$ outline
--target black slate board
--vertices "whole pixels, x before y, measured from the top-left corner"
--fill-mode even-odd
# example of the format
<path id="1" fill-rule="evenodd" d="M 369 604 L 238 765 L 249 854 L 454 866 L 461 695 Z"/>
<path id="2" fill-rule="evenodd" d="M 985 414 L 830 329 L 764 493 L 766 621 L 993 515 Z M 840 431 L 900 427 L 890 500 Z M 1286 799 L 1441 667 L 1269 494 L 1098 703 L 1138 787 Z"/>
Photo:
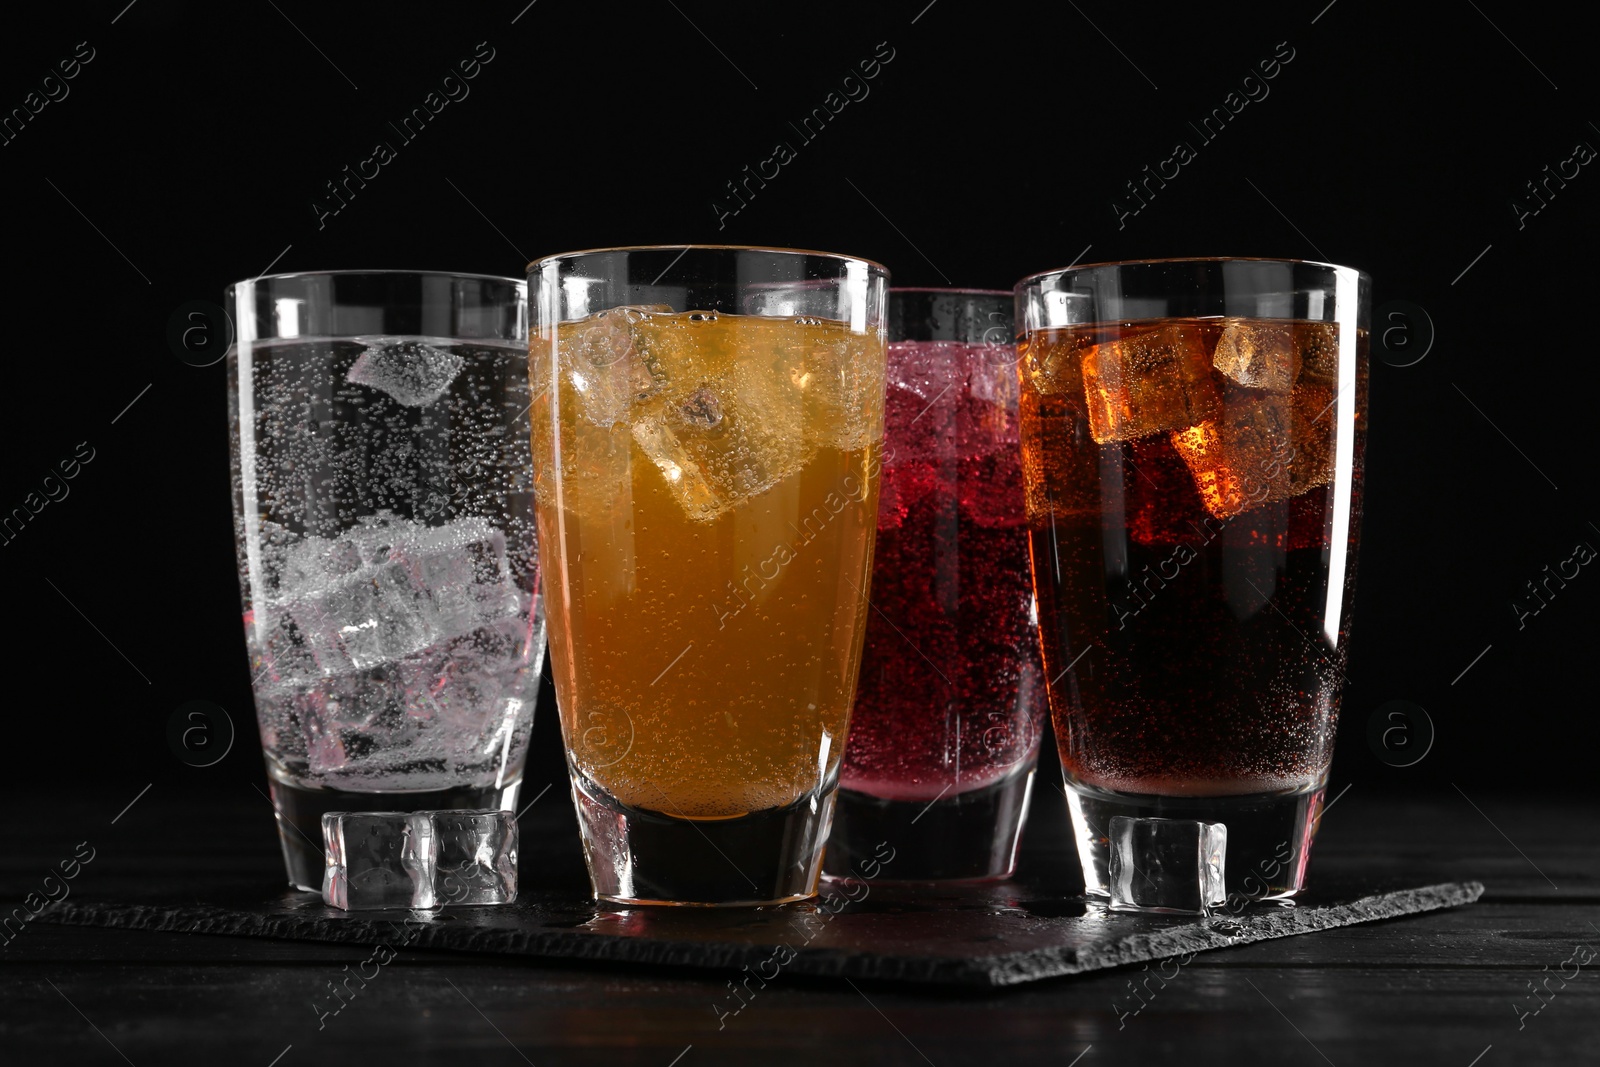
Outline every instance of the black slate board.
<path id="1" fill-rule="evenodd" d="M 1207 918 L 1129 915 L 1071 900 L 1030 898 L 1028 885 L 1009 882 L 942 890 L 919 887 L 870 886 L 860 900 L 742 910 L 599 907 L 565 892 L 533 891 L 509 907 L 342 913 L 311 895 L 293 892 L 265 898 L 257 888 L 211 891 L 209 902 L 190 904 L 71 899 L 45 910 L 38 921 L 64 924 L 383 945 L 397 952 L 412 948 L 688 967 L 773 977 L 774 969 L 791 974 L 974 988 L 993 988 L 1461 905 L 1477 900 L 1484 890 L 1478 882 L 1452 882 L 1414 888 L 1343 889 L 1324 880 L 1295 907 L 1255 906 L 1240 914 Z"/>

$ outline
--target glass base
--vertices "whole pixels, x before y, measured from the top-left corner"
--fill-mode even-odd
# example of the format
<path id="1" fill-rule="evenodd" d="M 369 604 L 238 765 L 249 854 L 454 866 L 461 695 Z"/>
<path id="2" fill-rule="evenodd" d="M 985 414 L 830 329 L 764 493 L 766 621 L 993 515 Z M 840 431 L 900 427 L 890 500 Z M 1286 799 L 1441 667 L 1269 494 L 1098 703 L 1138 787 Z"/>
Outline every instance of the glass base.
<path id="1" fill-rule="evenodd" d="M 973 881 L 1004 879 L 1013 873 L 1034 779 L 1034 765 L 1030 764 L 985 787 L 929 801 L 889 801 L 844 788 L 840 792 L 824 867 L 825 875 L 831 878 L 867 878 L 866 871 L 879 870 L 882 845 L 892 848 L 893 861 L 880 864 L 883 872 L 871 877 L 874 882 Z"/>
<path id="2" fill-rule="evenodd" d="M 501 787 L 462 787 L 425 791 L 357 792 L 310 788 L 278 778 L 269 763 L 268 776 L 289 883 L 297 889 L 321 894 L 326 870 L 322 818 L 327 812 L 400 812 L 491 809 L 514 810 L 521 783 L 517 781 Z"/>
<path id="3" fill-rule="evenodd" d="M 595 898 L 616 903 L 704 906 L 753 906 L 789 903 L 817 895 L 822 852 L 832 820 L 837 785 L 836 778 L 788 807 L 721 819 L 686 819 L 630 807 L 614 799 L 576 770 L 571 777 L 581 836 Z"/>
<path id="4" fill-rule="evenodd" d="M 1226 826 L 1223 864 L 1224 903 L 1206 910 L 1236 912 L 1254 901 L 1287 901 L 1303 889 L 1306 865 L 1325 791 L 1326 776 L 1303 789 L 1260 794 L 1174 797 L 1122 793 L 1089 786 L 1066 777 L 1066 791 L 1074 836 L 1088 896 L 1111 899 L 1111 843 L 1113 819 L 1191 821 Z M 1151 856 L 1151 869 L 1159 865 L 1155 856 Z"/>

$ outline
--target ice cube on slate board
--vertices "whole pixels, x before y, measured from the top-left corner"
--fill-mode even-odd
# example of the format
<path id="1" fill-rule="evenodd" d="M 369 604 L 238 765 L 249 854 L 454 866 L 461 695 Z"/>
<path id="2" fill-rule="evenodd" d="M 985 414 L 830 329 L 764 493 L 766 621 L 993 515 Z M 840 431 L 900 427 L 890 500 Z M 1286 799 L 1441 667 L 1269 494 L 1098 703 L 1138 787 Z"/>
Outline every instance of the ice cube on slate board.
<path id="1" fill-rule="evenodd" d="M 1225 863 L 1227 833 L 1225 824 L 1185 820 L 1115 816 L 1110 821 L 1109 878 L 1112 910 L 1156 910 L 1203 915 L 1226 900 Z"/>
<path id="2" fill-rule="evenodd" d="M 517 892 L 518 825 L 513 813 L 500 810 L 482 811 L 442 811 L 433 813 L 434 835 L 436 846 L 435 889 L 439 904 L 500 904 L 514 902 Z"/>
<path id="3" fill-rule="evenodd" d="M 433 880 L 434 857 L 433 826 L 428 813 L 373 812 L 329 812 L 322 817 L 326 865 L 322 894 L 326 904 L 346 910 L 392 908 L 432 908 L 436 902 Z"/>
<path id="4" fill-rule="evenodd" d="M 413 812 L 329 812 L 322 819 L 326 865 L 322 894 L 325 904 L 345 910 L 398 908 L 427 909 L 449 904 L 497 904 L 514 902 L 517 891 L 517 826 L 514 813 L 500 810 L 449 810 Z"/>

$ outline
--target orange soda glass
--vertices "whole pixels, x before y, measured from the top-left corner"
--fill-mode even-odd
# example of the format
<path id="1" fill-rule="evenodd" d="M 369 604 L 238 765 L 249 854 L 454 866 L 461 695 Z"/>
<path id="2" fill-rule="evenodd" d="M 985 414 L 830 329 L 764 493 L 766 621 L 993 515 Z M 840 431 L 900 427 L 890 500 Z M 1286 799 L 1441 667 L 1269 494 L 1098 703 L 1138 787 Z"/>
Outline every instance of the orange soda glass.
<path id="1" fill-rule="evenodd" d="M 547 539 L 551 666 L 582 839 L 596 898 L 625 903 L 759 905 L 814 896 L 831 818 L 865 630 L 883 438 L 886 270 L 862 259 L 806 251 L 710 246 L 674 246 L 593 251 L 549 257 L 529 267 L 536 304 L 530 346 L 533 457 L 539 531 Z"/>

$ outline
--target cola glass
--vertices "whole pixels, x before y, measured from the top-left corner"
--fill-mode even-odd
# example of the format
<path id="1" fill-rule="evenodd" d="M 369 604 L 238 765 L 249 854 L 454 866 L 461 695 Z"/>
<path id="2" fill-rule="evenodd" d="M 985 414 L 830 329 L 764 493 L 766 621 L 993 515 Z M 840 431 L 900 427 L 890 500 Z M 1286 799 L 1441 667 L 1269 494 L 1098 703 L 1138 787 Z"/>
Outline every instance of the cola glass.
<path id="1" fill-rule="evenodd" d="M 1117 907 L 1199 911 L 1298 894 L 1323 801 L 1347 659 L 1360 511 L 1366 410 L 1369 280 L 1352 268 L 1298 261 L 1207 259 L 1088 265 L 1026 277 L 1015 290 L 1020 338 L 1023 475 L 1046 675 L 1072 821 L 1087 890 Z"/>

